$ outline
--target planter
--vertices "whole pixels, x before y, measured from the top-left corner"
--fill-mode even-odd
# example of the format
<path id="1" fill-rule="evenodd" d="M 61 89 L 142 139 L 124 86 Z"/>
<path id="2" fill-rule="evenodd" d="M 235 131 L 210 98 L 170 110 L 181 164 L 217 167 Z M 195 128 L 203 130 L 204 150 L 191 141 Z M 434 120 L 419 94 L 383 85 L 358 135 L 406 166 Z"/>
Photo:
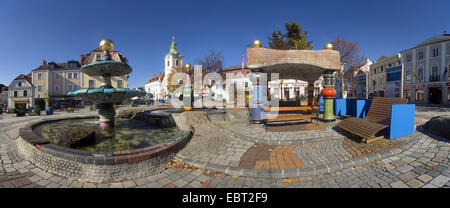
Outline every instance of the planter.
<path id="1" fill-rule="evenodd" d="M 46 115 L 53 115 L 53 109 L 51 107 L 48 107 L 45 109 Z"/>

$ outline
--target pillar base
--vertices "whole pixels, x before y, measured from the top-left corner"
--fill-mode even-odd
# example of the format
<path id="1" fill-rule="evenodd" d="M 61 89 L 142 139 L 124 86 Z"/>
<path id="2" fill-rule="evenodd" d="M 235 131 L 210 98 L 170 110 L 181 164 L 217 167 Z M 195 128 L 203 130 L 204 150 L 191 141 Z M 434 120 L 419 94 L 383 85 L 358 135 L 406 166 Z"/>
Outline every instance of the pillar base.
<path id="1" fill-rule="evenodd" d="M 115 118 L 114 120 L 115 114 L 115 110 L 112 103 L 106 103 L 104 104 L 99 104 L 99 109 L 98 113 L 100 118 L 99 119 L 100 124 L 99 127 L 101 129 L 107 129 L 114 128 L 114 124 Z"/>

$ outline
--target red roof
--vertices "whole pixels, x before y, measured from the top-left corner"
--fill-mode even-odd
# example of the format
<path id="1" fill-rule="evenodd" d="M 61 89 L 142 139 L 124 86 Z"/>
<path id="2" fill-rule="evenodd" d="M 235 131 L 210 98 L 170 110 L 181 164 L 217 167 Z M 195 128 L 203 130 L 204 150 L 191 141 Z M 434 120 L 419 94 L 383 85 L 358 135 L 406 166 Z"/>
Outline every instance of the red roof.
<path id="1" fill-rule="evenodd" d="M 154 76 L 150 79 L 149 80 L 147 83 L 148 83 L 156 81 L 163 80 L 164 76 L 165 76 L 165 72 L 162 72 Z"/>
<path id="2" fill-rule="evenodd" d="M 30 73 L 27 75 L 21 74 L 17 77 L 13 80 L 24 79 L 31 84 L 32 82 L 31 73 Z"/>

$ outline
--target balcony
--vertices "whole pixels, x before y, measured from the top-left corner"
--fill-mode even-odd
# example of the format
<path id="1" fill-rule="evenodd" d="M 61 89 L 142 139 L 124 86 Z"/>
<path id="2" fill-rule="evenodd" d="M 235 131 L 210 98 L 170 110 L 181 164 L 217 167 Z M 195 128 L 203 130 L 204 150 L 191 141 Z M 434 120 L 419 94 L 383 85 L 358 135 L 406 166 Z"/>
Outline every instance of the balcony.
<path id="1" fill-rule="evenodd" d="M 440 76 L 436 75 L 430 75 L 429 77 L 429 81 L 432 82 L 440 81 Z"/>

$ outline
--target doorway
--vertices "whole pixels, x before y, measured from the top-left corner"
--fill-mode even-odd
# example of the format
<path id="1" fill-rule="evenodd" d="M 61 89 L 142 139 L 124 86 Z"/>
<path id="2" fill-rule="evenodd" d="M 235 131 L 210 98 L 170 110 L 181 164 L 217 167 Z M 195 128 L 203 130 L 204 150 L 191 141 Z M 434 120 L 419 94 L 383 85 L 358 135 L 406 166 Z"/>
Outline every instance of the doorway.
<path id="1" fill-rule="evenodd" d="M 429 103 L 432 104 L 441 104 L 442 102 L 442 87 L 430 87 L 429 90 Z"/>

